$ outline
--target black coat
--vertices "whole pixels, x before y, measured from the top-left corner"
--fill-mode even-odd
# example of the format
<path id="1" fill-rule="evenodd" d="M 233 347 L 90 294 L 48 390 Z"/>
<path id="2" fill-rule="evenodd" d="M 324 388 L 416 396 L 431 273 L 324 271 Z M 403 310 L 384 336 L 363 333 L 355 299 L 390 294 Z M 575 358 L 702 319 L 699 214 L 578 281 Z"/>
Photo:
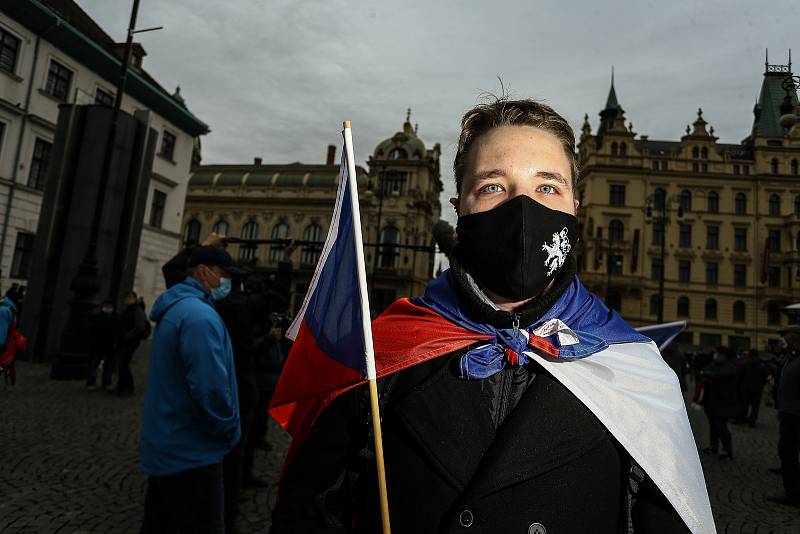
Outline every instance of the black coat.
<path id="1" fill-rule="evenodd" d="M 734 417 L 737 413 L 737 370 L 735 362 L 731 360 L 720 362 L 712 362 L 702 369 L 701 375 L 704 384 L 703 401 L 704 411 L 711 416 L 726 417 Z"/>
<path id="2" fill-rule="evenodd" d="M 138 347 L 143 337 L 145 330 L 145 324 L 147 320 L 145 313 L 141 306 L 137 303 L 127 305 L 118 318 L 116 328 L 118 345 L 122 348 L 134 349 Z"/>
<path id="3" fill-rule="evenodd" d="M 573 394 L 535 363 L 532 368 L 536 375 L 504 422 L 496 429 L 481 381 L 464 381 L 456 377 L 452 368 L 458 353 L 421 364 L 400 373 L 384 411 L 383 424 L 388 493 L 393 532 L 418 534 L 446 532 L 525 533 L 538 522 L 550 533 L 620 534 L 626 523 L 625 497 L 630 458 L 598 420 Z M 347 492 L 347 477 L 341 478 L 345 466 L 357 464 L 358 452 L 368 441 L 361 390 L 356 390 L 337 399 L 320 417 L 284 475 L 279 502 L 273 513 L 272 534 L 350 532 L 347 527 L 331 528 L 324 524 L 350 524 L 347 514 L 339 514 L 343 495 L 351 493 L 357 498 L 350 511 L 357 517 L 355 532 L 380 532 L 379 511 L 372 460 L 364 463 L 369 471 Z M 637 534 L 689 532 L 656 486 L 646 482 L 632 511 Z"/>

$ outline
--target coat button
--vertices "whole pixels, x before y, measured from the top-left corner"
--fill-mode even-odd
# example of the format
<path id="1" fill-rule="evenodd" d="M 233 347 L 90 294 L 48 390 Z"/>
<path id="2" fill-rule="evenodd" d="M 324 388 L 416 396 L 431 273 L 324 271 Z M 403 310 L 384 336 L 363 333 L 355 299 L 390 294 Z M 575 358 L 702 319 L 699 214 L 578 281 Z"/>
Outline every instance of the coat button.
<path id="1" fill-rule="evenodd" d="M 535 523 L 531 524 L 528 530 L 528 534 L 547 534 L 545 527 L 541 524 L 537 522 L 538 523 Z"/>
<path id="2" fill-rule="evenodd" d="M 472 511 L 468 509 L 464 509 L 459 515 L 459 522 L 462 527 L 467 528 L 471 527 L 474 522 L 474 517 Z"/>

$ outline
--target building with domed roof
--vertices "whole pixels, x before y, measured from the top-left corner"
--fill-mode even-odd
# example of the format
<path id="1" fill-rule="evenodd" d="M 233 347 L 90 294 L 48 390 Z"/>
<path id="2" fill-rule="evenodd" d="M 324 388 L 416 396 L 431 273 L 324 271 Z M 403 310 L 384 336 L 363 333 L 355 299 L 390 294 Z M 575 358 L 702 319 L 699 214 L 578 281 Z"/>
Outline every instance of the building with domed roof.
<path id="1" fill-rule="evenodd" d="M 443 188 L 439 168 L 440 144 L 428 150 L 407 117 L 401 131 L 378 143 L 368 162 L 368 169 L 357 165 L 357 176 L 365 250 L 365 258 L 373 312 L 381 311 L 397 298 L 421 294 L 433 274 L 435 250 L 431 228 L 439 220 L 441 209 L 439 195 Z M 333 213 L 338 183 L 339 166 L 334 147 L 329 145 L 325 164 L 266 164 L 258 157 L 250 164 L 216 165 L 199 165 L 194 167 L 189 181 L 183 225 L 184 239 L 187 243 L 197 242 L 212 231 L 232 237 L 259 240 L 291 239 L 321 243 L 326 237 Z M 320 245 L 304 245 L 292 256 L 293 272 L 289 311 L 293 313 L 301 305 L 321 250 Z M 229 244 L 232 255 L 264 272 L 277 271 L 279 262 L 285 260 L 284 244 Z"/>
<path id="2" fill-rule="evenodd" d="M 791 77 L 791 65 L 774 65 L 767 63 L 750 133 L 738 144 L 720 143 L 700 110 L 680 140 L 655 140 L 635 132 L 617 98 L 614 79 L 595 135 L 586 115 L 578 148 L 582 180 L 575 193 L 582 204 L 578 212 L 582 234 L 579 263 L 582 282 L 635 325 L 687 319 L 688 327 L 679 341 L 685 346 L 704 349 L 723 344 L 739 349 L 762 348 L 778 338 L 777 329 L 788 321 L 781 311 L 786 305 L 800 300 L 800 172 L 800 119 L 796 90 L 784 83 Z"/>

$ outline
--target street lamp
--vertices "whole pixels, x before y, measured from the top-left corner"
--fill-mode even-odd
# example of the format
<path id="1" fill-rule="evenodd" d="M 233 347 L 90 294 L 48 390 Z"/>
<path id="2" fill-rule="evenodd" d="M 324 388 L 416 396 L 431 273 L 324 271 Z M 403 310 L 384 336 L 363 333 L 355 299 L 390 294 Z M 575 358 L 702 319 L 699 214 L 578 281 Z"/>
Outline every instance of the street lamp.
<path id="1" fill-rule="evenodd" d="M 666 192 L 662 188 L 659 192 L 653 193 L 646 198 L 646 214 L 647 218 L 652 220 L 655 225 L 657 220 L 661 227 L 660 260 L 659 279 L 657 323 L 660 324 L 664 322 L 664 294 L 665 270 L 665 246 L 667 233 L 666 229 L 671 220 L 666 215 L 671 212 L 670 204 L 677 204 L 677 217 L 683 217 L 683 207 L 680 196 L 675 196 L 667 197 Z M 654 208 L 660 212 L 660 217 L 654 218 L 653 213 Z"/>

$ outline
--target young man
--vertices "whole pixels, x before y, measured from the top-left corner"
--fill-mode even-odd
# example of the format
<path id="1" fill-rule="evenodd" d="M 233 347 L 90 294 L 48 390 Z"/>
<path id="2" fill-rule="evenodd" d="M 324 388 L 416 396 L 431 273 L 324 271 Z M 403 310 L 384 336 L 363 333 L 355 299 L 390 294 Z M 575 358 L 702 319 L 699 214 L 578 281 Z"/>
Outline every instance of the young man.
<path id="1" fill-rule="evenodd" d="M 391 521 L 394 532 L 502 532 L 619 534 L 634 528 L 637 533 L 715 532 L 703 477 L 677 378 L 661 358 L 654 344 L 634 331 L 578 282 L 573 251 L 578 239 L 574 134 L 566 121 L 548 106 L 534 101 L 501 99 L 472 109 L 464 117 L 454 166 L 458 196 L 450 200 L 459 216 L 452 268 L 431 283 L 422 298 L 394 303 L 374 325 L 377 359 L 385 358 L 427 360 L 383 380 L 383 435 Z M 285 469 L 271 532 L 380 532 L 380 516 L 362 387 L 340 395 L 321 414 Z M 441 340 L 475 332 L 480 341 Z"/>
<path id="2" fill-rule="evenodd" d="M 189 262 L 189 276 L 163 293 L 154 304 L 149 318 L 156 323 L 150 358 L 140 445 L 140 464 L 148 479 L 142 534 L 183 532 L 220 534 L 224 532 L 223 458 L 240 439 L 240 418 L 233 355 L 230 338 L 221 319 L 214 308 L 214 302 L 225 298 L 231 287 L 231 277 L 241 273 L 227 252 L 218 247 L 204 246 L 193 249 Z"/>

